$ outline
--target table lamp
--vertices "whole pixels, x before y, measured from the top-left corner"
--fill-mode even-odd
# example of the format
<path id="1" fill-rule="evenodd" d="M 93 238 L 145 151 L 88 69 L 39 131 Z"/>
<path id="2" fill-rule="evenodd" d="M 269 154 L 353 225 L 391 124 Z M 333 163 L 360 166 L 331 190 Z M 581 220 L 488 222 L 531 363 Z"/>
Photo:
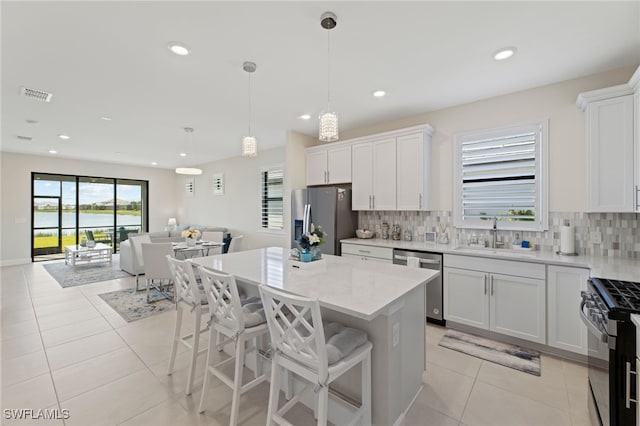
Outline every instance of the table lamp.
<path id="1" fill-rule="evenodd" d="M 168 223 L 168 227 L 171 229 L 175 229 L 177 225 L 177 223 L 176 218 L 169 218 Z"/>

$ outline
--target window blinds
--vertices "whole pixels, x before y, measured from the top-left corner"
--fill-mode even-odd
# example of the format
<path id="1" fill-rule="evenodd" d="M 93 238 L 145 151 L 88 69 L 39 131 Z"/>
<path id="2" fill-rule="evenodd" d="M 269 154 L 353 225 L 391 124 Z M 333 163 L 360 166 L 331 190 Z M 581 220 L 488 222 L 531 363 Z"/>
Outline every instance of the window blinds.
<path id="1" fill-rule="evenodd" d="M 262 199 L 261 222 L 261 227 L 265 229 L 272 229 L 279 230 L 283 229 L 284 216 L 283 191 L 284 171 L 281 169 L 271 169 L 262 172 Z"/>
<path id="2" fill-rule="evenodd" d="M 534 221 L 536 217 L 536 182 L 537 140 L 538 132 L 528 131 L 510 135 L 476 140 L 463 141 L 461 147 L 462 199 L 462 219 L 489 219 L 496 217 L 501 220 L 522 221 Z"/>

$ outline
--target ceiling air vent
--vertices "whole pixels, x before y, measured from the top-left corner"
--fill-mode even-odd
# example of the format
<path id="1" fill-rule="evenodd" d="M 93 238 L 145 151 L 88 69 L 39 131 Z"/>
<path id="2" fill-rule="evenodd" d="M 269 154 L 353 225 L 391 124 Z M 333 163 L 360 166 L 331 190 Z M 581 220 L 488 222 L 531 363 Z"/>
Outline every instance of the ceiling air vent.
<path id="1" fill-rule="evenodd" d="M 54 94 L 51 93 L 35 89 L 25 87 L 21 87 L 21 94 L 26 97 L 32 99 L 45 102 L 50 102 Z"/>
<path id="2" fill-rule="evenodd" d="M 26 136 L 18 135 L 17 134 L 16 138 L 21 141 L 32 141 L 33 139 L 34 138 Z"/>

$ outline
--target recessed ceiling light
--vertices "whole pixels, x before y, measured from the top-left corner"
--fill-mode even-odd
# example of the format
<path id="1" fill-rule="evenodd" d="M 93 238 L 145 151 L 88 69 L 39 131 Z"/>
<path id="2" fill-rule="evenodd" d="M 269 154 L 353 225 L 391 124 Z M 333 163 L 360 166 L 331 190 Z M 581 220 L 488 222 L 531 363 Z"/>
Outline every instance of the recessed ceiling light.
<path id="1" fill-rule="evenodd" d="M 298 117 L 298 118 L 302 120 L 309 120 L 311 118 L 310 114 L 303 114 Z"/>
<path id="2" fill-rule="evenodd" d="M 158 163 L 154 161 L 154 162 L 151 163 L 152 166 L 156 166 Z"/>
<path id="3" fill-rule="evenodd" d="M 48 151 L 50 154 L 57 154 L 57 151 L 52 149 Z"/>
<path id="4" fill-rule="evenodd" d="M 175 54 L 182 56 L 186 56 L 190 53 L 189 49 L 183 44 L 178 42 L 170 42 L 168 45 L 169 50 Z"/>
<path id="5" fill-rule="evenodd" d="M 382 90 L 378 90 L 373 92 L 373 96 L 379 98 L 384 97 L 386 94 L 386 92 Z"/>
<path id="6" fill-rule="evenodd" d="M 183 153 L 178 154 L 182 157 L 186 157 L 187 155 L 187 154 L 183 152 Z"/>
<path id="7" fill-rule="evenodd" d="M 499 61 L 507 59 L 511 57 L 515 54 L 517 48 L 513 47 L 508 47 L 500 50 L 494 54 L 494 59 Z"/>
<path id="8" fill-rule="evenodd" d="M 71 137 L 65 134 L 60 134 L 57 136 L 61 139 L 65 140 L 69 140 L 70 138 Z"/>
<path id="9" fill-rule="evenodd" d="M 111 117 L 105 116 L 100 117 L 101 120 L 108 121 L 112 121 L 113 119 Z"/>

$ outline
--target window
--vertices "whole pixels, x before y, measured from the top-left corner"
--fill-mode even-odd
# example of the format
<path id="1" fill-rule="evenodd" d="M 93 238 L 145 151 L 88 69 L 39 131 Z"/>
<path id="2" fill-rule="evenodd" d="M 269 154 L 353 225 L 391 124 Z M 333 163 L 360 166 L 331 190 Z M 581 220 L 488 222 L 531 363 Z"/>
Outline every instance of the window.
<path id="1" fill-rule="evenodd" d="M 547 123 L 545 121 L 494 129 L 465 133 L 456 136 L 454 146 L 454 226 L 462 228 L 487 228 L 492 227 L 494 216 L 500 221 L 498 227 L 504 229 L 541 231 L 547 229 Z"/>
<path id="2" fill-rule="evenodd" d="M 284 222 L 283 195 L 284 172 L 282 168 L 273 168 L 261 171 L 261 181 L 262 204 L 261 213 L 261 229 L 282 230 Z"/>

